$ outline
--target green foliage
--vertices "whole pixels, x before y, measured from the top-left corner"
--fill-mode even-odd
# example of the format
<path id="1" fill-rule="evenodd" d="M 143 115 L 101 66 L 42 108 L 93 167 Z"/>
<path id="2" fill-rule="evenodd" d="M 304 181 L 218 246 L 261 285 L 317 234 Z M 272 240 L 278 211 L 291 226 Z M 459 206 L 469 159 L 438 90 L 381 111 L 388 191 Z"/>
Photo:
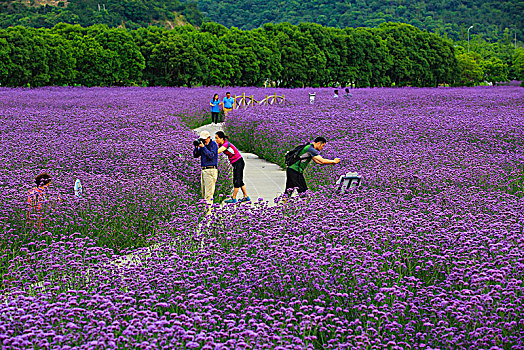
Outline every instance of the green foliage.
<path id="1" fill-rule="evenodd" d="M 79 84 L 88 86 L 131 85 L 140 80 L 145 64 L 144 58 L 130 33 L 122 29 L 110 29 L 106 26 L 95 26 L 87 28 L 62 24 L 50 30 L 17 27 L 0 30 L 0 58 L 2 57 L 0 65 L 0 85 L 5 86 L 27 86 L 66 85 Z"/>
<path id="2" fill-rule="evenodd" d="M 151 57 L 151 68 L 157 72 L 156 76 L 157 80 L 153 82 L 160 85 L 175 86 L 181 86 L 185 85 L 189 86 L 201 80 L 203 69 L 205 63 L 204 58 L 195 47 L 190 36 L 183 36 L 179 34 L 167 36 L 167 40 L 160 43 L 153 49 Z"/>
<path id="3" fill-rule="evenodd" d="M 507 64 L 503 63 L 501 59 L 495 57 L 490 59 L 481 61 L 480 66 L 482 68 L 484 75 L 484 80 L 490 82 L 494 83 L 499 82 L 503 82 L 508 80 L 508 69 Z"/>
<path id="4" fill-rule="evenodd" d="M 180 21 L 201 26 L 203 17 L 194 3 L 182 3 L 177 0 L 160 1 L 156 0 L 106 0 L 102 2 L 97 0 L 72 0 L 60 3 L 56 6 L 27 6 L 15 0 L 2 0 L 0 4 L 0 27 L 5 28 L 11 26 L 22 25 L 27 27 L 50 28 L 61 22 L 72 24 L 79 24 L 83 26 L 89 26 L 97 24 L 104 24 L 110 27 L 124 26 L 128 28 L 135 28 L 157 24 L 161 24 L 170 27 Z"/>
<path id="5" fill-rule="evenodd" d="M 0 84 L 3 82 L 7 81 L 7 76 L 8 78 L 10 70 L 12 67 L 12 63 L 10 57 L 11 51 L 11 47 L 8 43 L 4 38 L 0 38 Z"/>
<path id="6" fill-rule="evenodd" d="M 513 67 L 514 75 L 517 80 L 522 80 L 524 83 L 524 48 L 520 48 L 522 47 L 516 49 L 513 58 Z"/>
<path id="7" fill-rule="evenodd" d="M 473 86 L 483 81 L 484 73 L 481 66 L 477 62 L 481 57 L 477 54 L 472 52 L 470 53 L 465 53 L 457 55 L 457 60 L 458 64 L 457 66 L 458 72 L 457 79 L 454 85 L 463 86 Z"/>
<path id="8" fill-rule="evenodd" d="M 49 58 L 46 44 L 42 37 L 37 34 L 36 30 L 20 27 L 16 27 L 0 32 L 0 38 L 4 43 L 5 47 L 0 52 L 9 52 L 9 59 L 4 62 L 4 70 L 7 74 L 3 76 L 4 80 L 0 82 L 1 86 L 39 86 L 46 85 L 49 81 L 49 71 L 48 60 Z"/>
<path id="9" fill-rule="evenodd" d="M 492 43 L 488 41 L 481 35 L 472 35 L 469 43 L 470 51 L 480 54 L 481 60 L 491 61 L 496 58 L 501 60 L 503 64 L 507 66 L 507 79 L 512 80 L 518 79 L 512 67 L 515 50 L 519 50 L 515 46 L 515 42 L 512 40 L 510 30 L 505 30 L 502 40 Z M 467 48 L 468 44 L 467 40 L 456 41 L 455 44 Z M 468 51 L 465 48 L 463 52 Z"/>
<path id="10" fill-rule="evenodd" d="M 66 40 L 59 35 L 44 31 L 45 32 L 40 32 L 47 45 L 47 49 L 49 74 L 49 79 L 46 85 L 52 85 L 56 86 L 61 85 L 69 85 L 75 82 L 75 78 L 76 72 L 75 68 L 76 64 L 76 60 L 74 54 L 74 50 L 71 42 Z"/>
<path id="11" fill-rule="evenodd" d="M 456 66 L 456 62 L 452 45 L 449 41 L 443 40 L 434 34 L 421 31 L 411 25 L 387 23 L 379 26 L 379 34 L 387 43 L 388 50 L 395 63 L 388 71 L 388 74 L 391 78 L 395 86 L 436 86 L 450 80 L 450 70 L 444 67 L 449 67 Z"/>
<path id="12" fill-rule="evenodd" d="M 508 65 L 495 57 L 484 58 L 476 53 L 467 54 L 459 47 L 455 59 L 455 48 L 448 40 L 405 24 L 386 23 L 377 28 L 336 29 L 305 22 L 297 26 L 287 23 L 267 24 L 262 28 L 247 31 L 206 23 L 201 30 L 189 25 L 168 30 L 164 28 L 151 27 L 128 31 L 122 28 L 111 28 L 105 25 L 97 25 L 84 28 L 79 25 L 59 24 L 51 29 L 40 29 L 17 27 L 0 30 L 0 78 L 2 86 L 82 85 L 87 86 L 159 85 L 170 86 L 214 85 L 229 86 L 262 86 L 268 81 L 283 87 L 328 86 L 380 87 L 385 86 L 437 86 L 441 84 L 457 84 L 474 85 L 486 79 L 494 82 L 505 80 L 508 75 Z"/>
<path id="13" fill-rule="evenodd" d="M 400 22 L 410 24 L 418 28 L 436 33 L 442 33 L 455 40 L 466 38 L 466 30 L 472 24 L 476 24 L 473 33 L 482 34 L 488 39 L 494 41 L 500 40 L 506 28 L 512 28 L 517 31 L 517 38 L 523 38 L 524 8 L 522 3 L 508 0 L 472 0 L 450 1 L 412 0 L 393 1 L 327 0 L 280 1 L 272 0 L 198 0 L 198 5 L 203 14 L 212 21 L 217 22 L 228 27 L 236 26 L 242 29 L 250 29 L 260 27 L 267 23 L 276 23 L 289 22 L 293 24 L 312 22 L 325 26 L 342 28 L 349 27 L 377 27 L 386 22 Z"/>

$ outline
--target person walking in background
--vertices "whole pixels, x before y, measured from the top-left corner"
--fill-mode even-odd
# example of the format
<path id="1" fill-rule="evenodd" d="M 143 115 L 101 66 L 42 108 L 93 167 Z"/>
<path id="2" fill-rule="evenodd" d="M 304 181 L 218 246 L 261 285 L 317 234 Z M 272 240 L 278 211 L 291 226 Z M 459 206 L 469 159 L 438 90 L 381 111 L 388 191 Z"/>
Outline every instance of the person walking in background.
<path id="1" fill-rule="evenodd" d="M 226 97 L 223 99 L 222 104 L 223 104 L 224 116 L 226 118 L 229 112 L 233 110 L 235 106 L 235 99 L 231 97 L 231 96 L 230 92 L 226 92 Z"/>
<path id="2" fill-rule="evenodd" d="M 336 89 L 334 91 L 334 98 L 338 98 L 339 96 L 339 91 L 340 90 Z"/>
<path id="3" fill-rule="evenodd" d="M 221 102 L 218 94 L 214 94 L 214 95 L 211 101 L 210 102 L 211 109 L 212 123 L 215 124 L 219 123 L 219 118 L 220 106 Z"/>
<path id="4" fill-rule="evenodd" d="M 345 89 L 345 93 L 344 97 L 347 98 L 351 98 L 352 95 L 351 94 L 349 90 L 350 89 L 346 87 Z"/>
<path id="5" fill-rule="evenodd" d="M 211 140 L 211 134 L 205 130 L 200 133 L 198 142 L 197 140 L 193 152 L 194 159 L 200 157 L 201 169 L 201 185 L 202 197 L 207 201 L 208 205 L 212 205 L 216 182 L 218 178 L 218 167 L 217 169 L 218 161 L 218 147 L 216 143 Z"/>
<path id="6" fill-rule="evenodd" d="M 297 155 L 296 161 L 288 166 L 286 170 L 286 187 L 285 191 L 290 197 L 296 187 L 298 189 L 298 193 L 301 194 L 307 191 L 307 185 L 303 174 L 312 159 L 316 164 L 337 164 L 340 162 L 340 158 L 336 158 L 333 160 L 326 159 L 321 156 L 320 153 L 327 142 L 325 138 L 321 137 L 316 137 L 313 142 L 304 146 Z"/>
<path id="7" fill-rule="evenodd" d="M 225 201 L 227 203 L 237 203 L 236 197 L 240 188 L 243 194 L 243 198 L 239 199 L 238 202 L 251 201 L 247 193 L 245 185 L 243 181 L 243 173 L 245 166 L 245 162 L 237 148 L 233 144 L 229 142 L 228 138 L 223 131 L 218 131 L 215 135 L 215 140 L 219 147 L 218 149 L 218 153 L 223 153 L 227 155 L 230 162 L 233 167 L 233 185 L 234 189 L 232 194 L 232 198 Z"/>

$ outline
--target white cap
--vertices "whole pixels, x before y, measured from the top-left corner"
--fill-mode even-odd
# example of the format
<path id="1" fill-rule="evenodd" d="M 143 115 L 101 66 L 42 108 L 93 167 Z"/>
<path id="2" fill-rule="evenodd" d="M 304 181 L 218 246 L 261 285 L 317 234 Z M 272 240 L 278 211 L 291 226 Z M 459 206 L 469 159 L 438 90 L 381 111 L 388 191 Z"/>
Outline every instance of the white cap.
<path id="1" fill-rule="evenodd" d="M 200 138 L 205 139 L 206 139 L 211 136 L 209 132 L 206 130 L 204 130 L 200 132 Z"/>

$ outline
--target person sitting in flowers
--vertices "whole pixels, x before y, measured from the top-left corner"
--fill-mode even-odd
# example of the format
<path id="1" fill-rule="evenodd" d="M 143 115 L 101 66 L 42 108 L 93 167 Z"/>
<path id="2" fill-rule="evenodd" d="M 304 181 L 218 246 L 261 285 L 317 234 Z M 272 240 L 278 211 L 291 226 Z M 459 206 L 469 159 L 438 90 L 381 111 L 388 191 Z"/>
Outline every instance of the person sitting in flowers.
<path id="1" fill-rule="evenodd" d="M 38 222 L 38 227 L 41 228 L 42 224 L 42 217 L 40 213 L 42 209 L 43 205 L 47 200 L 47 189 L 52 182 L 52 178 L 48 173 L 44 172 L 35 177 L 35 181 L 36 187 L 35 187 L 28 191 L 27 199 L 28 209 L 28 220 L 34 220 Z"/>
<path id="2" fill-rule="evenodd" d="M 239 151 L 233 144 L 229 142 L 228 138 L 223 131 L 218 131 L 215 135 L 215 140 L 219 147 L 218 149 L 218 153 L 223 153 L 227 155 L 230 162 L 233 167 L 233 185 L 234 189 L 233 191 L 232 198 L 225 201 L 227 203 L 237 203 L 236 196 L 241 188 L 244 197 L 238 200 L 240 202 L 250 201 L 245 185 L 243 181 L 243 174 L 245 163 Z"/>

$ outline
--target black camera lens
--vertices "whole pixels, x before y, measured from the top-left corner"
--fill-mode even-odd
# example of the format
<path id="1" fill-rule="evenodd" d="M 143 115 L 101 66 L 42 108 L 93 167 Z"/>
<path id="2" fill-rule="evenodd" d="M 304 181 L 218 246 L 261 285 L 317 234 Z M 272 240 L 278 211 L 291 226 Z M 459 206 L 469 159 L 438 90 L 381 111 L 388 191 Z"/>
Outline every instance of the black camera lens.
<path id="1" fill-rule="evenodd" d="M 201 140 L 197 140 L 193 141 L 194 146 L 197 147 L 198 147 L 201 142 L 199 141 Z"/>

